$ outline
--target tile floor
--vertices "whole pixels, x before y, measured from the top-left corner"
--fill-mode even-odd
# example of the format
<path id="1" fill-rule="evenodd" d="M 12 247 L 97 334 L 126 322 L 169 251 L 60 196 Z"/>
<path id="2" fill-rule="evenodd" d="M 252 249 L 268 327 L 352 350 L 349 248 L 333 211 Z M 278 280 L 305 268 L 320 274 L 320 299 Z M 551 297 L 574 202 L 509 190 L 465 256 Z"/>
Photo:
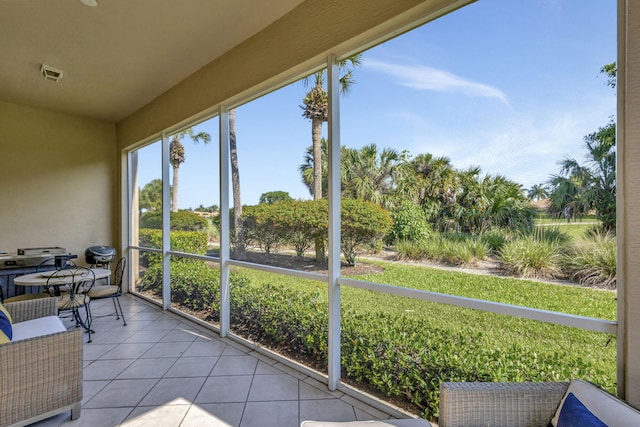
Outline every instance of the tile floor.
<path id="1" fill-rule="evenodd" d="M 92 343 L 84 344 L 84 395 L 81 418 L 70 421 L 70 411 L 32 425 L 37 427 L 70 426 L 143 426 L 164 427 L 177 426 L 296 427 L 305 419 L 345 421 L 391 418 L 388 414 L 341 392 L 330 392 L 324 384 L 279 362 L 229 339 L 221 339 L 218 335 L 174 314 L 165 312 L 144 300 L 128 295 L 120 298 L 128 323 L 126 327 L 114 316 L 96 317 L 93 324 Z M 92 302 L 94 316 L 113 314 L 113 306 L 110 300 Z"/>

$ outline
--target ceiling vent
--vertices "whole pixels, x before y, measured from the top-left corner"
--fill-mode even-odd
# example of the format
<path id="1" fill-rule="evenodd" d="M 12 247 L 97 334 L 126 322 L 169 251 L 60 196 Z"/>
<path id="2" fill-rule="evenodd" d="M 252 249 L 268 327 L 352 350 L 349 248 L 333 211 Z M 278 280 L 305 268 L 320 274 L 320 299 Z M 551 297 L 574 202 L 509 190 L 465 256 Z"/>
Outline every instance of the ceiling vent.
<path id="1" fill-rule="evenodd" d="M 57 69 L 53 67 L 43 64 L 42 64 L 41 68 L 41 72 L 45 79 L 46 80 L 50 80 L 56 82 L 60 81 L 60 80 L 63 76 L 63 70 Z"/>

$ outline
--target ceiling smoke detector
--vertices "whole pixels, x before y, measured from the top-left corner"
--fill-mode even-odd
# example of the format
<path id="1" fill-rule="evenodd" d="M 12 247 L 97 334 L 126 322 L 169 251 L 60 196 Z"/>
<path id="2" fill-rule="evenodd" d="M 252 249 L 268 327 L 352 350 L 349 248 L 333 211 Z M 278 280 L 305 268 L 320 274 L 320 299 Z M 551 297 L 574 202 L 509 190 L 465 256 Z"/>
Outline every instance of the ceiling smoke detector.
<path id="1" fill-rule="evenodd" d="M 44 64 L 42 64 L 41 68 L 41 72 L 45 79 L 46 80 L 50 80 L 58 83 L 63 76 L 64 71 Z"/>

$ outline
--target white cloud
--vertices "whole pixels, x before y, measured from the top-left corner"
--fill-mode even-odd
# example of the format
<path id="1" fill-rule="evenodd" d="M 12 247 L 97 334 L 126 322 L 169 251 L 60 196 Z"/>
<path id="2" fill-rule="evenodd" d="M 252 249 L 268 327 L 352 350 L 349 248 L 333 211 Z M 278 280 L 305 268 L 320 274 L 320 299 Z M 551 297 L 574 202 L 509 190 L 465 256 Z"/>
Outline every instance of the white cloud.
<path id="1" fill-rule="evenodd" d="M 367 67 L 389 75 L 398 79 L 398 84 L 418 90 L 428 90 L 432 91 L 461 93 L 465 95 L 492 98 L 498 98 L 502 103 L 508 104 L 507 96 L 500 89 L 484 84 L 472 81 L 456 75 L 447 71 L 438 69 L 424 65 L 401 65 L 368 59 L 365 61 Z"/>
<path id="2" fill-rule="evenodd" d="M 518 113 L 514 111 L 501 117 L 500 121 L 492 123 L 469 123 L 452 128 L 439 125 L 437 121 L 430 120 L 410 111 L 399 112 L 396 116 L 404 125 L 407 133 L 404 141 L 410 141 L 407 147 L 412 154 L 428 153 L 449 158 L 453 166 L 458 169 L 465 169 L 471 166 L 480 166 L 483 174 L 502 175 L 527 187 L 547 181 L 551 175 L 559 172 L 560 168 L 558 162 L 566 156 L 573 157 L 581 163 L 584 159 L 584 149 L 583 136 L 606 124 L 602 119 L 606 114 L 605 109 L 576 108 L 575 111 L 561 113 L 551 110 L 544 114 Z"/>

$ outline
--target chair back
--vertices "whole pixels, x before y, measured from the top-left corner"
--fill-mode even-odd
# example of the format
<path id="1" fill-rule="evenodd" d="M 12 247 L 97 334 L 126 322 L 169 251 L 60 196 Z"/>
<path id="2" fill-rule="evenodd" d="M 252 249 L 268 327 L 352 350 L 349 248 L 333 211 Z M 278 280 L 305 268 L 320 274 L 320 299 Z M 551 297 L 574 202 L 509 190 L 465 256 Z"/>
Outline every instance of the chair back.
<path id="1" fill-rule="evenodd" d="M 118 261 L 118 262 L 114 271 L 114 285 L 118 287 L 118 292 L 122 292 L 122 286 L 124 273 L 126 266 L 127 261 L 125 257 L 121 257 Z"/>
<path id="2" fill-rule="evenodd" d="M 51 296 L 60 296 L 60 288 L 64 288 L 70 295 L 71 300 L 77 295 L 85 294 L 95 285 L 95 273 L 90 269 L 86 267 L 78 267 L 74 269 L 65 269 L 53 271 L 47 280 L 46 288 Z"/>

